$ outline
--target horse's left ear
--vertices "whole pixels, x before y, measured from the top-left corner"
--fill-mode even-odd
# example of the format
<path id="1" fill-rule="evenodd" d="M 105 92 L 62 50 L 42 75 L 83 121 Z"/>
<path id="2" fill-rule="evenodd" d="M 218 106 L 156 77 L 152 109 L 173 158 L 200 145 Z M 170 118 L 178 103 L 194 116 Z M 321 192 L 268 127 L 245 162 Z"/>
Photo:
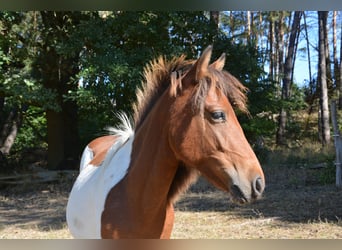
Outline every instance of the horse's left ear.
<path id="1" fill-rule="evenodd" d="M 212 53 L 212 46 L 210 45 L 205 49 L 200 57 L 194 66 L 196 69 L 196 78 L 195 76 L 196 81 L 197 81 L 203 78 L 207 73 Z"/>
<path id="2" fill-rule="evenodd" d="M 192 83 L 194 83 L 194 79 L 196 83 L 208 74 L 209 63 L 211 58 L 212 50 L 212 46 L 208 46 L 203 52 L 199 59 L 194 63 L 192 67 L 186 75 L 184 76 L 183 81 L 183 82 L 187 82 L 188 81 Z"/>
<path id="3" fill-rule="evenodd" d="M 222 54 L 216 61 L 212 63 L 209 67 L 211 67 L 219 71 L 221 71 L 223 68 L 225 64 L 226 55 L 227 54 L 223 53 Z"/>

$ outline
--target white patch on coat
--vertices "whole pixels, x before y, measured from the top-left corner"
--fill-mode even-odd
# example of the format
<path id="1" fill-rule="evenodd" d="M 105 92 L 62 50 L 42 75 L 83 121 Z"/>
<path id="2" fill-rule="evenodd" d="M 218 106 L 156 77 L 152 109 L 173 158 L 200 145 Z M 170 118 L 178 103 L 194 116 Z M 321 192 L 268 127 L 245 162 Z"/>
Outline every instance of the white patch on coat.
<path id="1" fill-rule="evenodd" d="M 92 150 L 87 146 L 86 147 L 83 152 L 81 159 L 80 166 L 80 171 L 81 173 L 83 169 L 87 166 L 88 166 L 89 162 L 93 159 L 94 155 Z"/>
<path id="2" fill-rule="evenodd" d="M 111 134 L 116 134 L 118 138 L 108 151 L 104 160 L 100 166 L 94 166 L 89 164 L 93 156 L 93 152 L 87 146 L 82 156 L 79 175 L 76 180 L 71 191 L 68 202 L 66 212 L 66 217 L 68 226 L 71 233 L 75 238 L 84 238 L 88 239 L 101 238 L 101 215 L 104 209 L 104 204 L 108 193 L 126 174 L 130 164 L 132 147 L 134 139 L 134 132 L 126 115 L 120 114 L 122 125 L 118 128 L 110 128 Z"/>

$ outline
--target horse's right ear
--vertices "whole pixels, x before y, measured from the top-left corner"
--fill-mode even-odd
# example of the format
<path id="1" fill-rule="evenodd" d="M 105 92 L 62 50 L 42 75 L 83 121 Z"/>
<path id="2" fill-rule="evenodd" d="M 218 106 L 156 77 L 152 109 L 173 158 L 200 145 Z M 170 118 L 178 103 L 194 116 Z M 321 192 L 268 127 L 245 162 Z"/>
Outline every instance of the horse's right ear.
<path id="1" fill-rule="evenodd" d="M 212 63 L 209 67 L 211 67 L 219 71 L 221 71 L 223 68 L 225 64 L 226 55 L 227 54 L 223 53 L 222 54 L 216 61 Z"/>
<path id="2" fill-rule="evenodd" d="M 186 78 L 186 80 L 198 82 L 208 74 L 208 70 L 209 64 L 211 58 L 212 52 L 212 46 L 210 45 L 205 49 L 200 57 L 195 63 L 189 71 L 184 77 L 184 81 Z"/>

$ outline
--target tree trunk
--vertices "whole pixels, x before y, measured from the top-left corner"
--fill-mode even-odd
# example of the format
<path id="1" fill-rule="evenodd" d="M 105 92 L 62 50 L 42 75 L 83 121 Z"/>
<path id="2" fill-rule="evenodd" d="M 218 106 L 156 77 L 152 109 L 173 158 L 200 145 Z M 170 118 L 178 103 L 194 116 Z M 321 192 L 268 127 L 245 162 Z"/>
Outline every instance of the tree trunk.
<path id="1" fill-rule="evenodd" d="M 248 45 L 251 41 L 251 38 L 252 34 L 251 29 L 252 31 L 251 24 L 251 11 L 246 11 L 246 18 L 247 20 L 246 24 L 247 38 L 246 36 L 247 40 L 246 38 Z"/>
<path id="2" fill-rule="evenodd" d="M 277 97 L 281 99 L 282 97 L 281 92 L 282 94 L 281 87 L 281 76 L 283 73 L 284 65 L 283 61 L 284 53 L 284 35 L 283 26 L 284 22 L 283 17 L 283 12 L 280 12 L 280 16 L 278 21 L 275 26 L 276 27 L 275 31 L 276 41 L 276 53 L 277 57 L 276 64 L 277 62 L 276 75 L 276 80 L 278 88 L 277 87 L 278 90 Z M 285 110 L 281 108 L 278 119 L 278 126 L 276 134 L 276 144 L 279 145 L 284 145 L 285 143 L 285 138 L 286 118 L 287 114 Z"/>
<path id="3" fill-rule="evenodd" d="M 262 38 L 263 36 L 264 29 L 263 26 L 264 28 L 263 21 L 263 13 L 262 11 L 258 11 L 258 15 L 259 19 L 257 26 L 257 30 L 255 34 L 256 34 L 255 41 L 256 39 L 256 47 L 258 47 L 258 46 L 262 48 L 264 47 L 263 40 L 264 39 L 259 39 L 259 37 Z M 254 25 L 253 26 L 254 28 Z"/>
<path id="4" fill-rule="evenodd" d="M 0 97 L 0 124 L 2 124 L 3 114 L 5 103 L 5 98 L 1 96 Z"/>
<path id="5" fill-rule="evenodd" d="M 284 62 L 283 64 L 284 52 L 284 32 L 283 28 L 284 22 L 284 16 L 282 11 L 280 11 L 278 23 L 277 21 L 275 26 L 276 48 L 277 62 L 276 77 L 276 81 L 278 82 L 279 90 L 279 94 L 281 91 L 280 92 L 281 87 L 281 75 L 283 72 Z"/>
<path id="6" fill-rule="evenodd" d="M 307 24 L 305 11 L 303 12 L 304 26 L 306 43 L 306 47 L 308 62 L 309 82 L 309 97 L 308 101 L 309 107 L 308 113 L 309 117 L 306 119 L 304 131 L 307 131 L 309 127 L 309 122 L 310 118 L 309 118 L 313 111 L 314 102 L 316 94 L 315 88 L 316 86 L 313 79 L 312 80 L 311 63 L 310 48 L 310 44 L 308 34 Z"/>
<path id="7" fill-rule="evenodd" d="M 337 17 L 337 11 L 333 11 L 333 18 L 332 22 L 333 34 L 333 67 L 335 88 L 334 88 L 336 91 L 336 96 L 339 96 L 338 90 L 340 90 L 337 88 L 340 76 L 339 75 L 339 66 L 337 52 L 337 25 L 336 21 Z"/>
<path id="8" fill-rule="evenodd" d="M 210 20 L 214 23 L 218 30 L 219 24 L 219 11 L 210 11 Z"/>
<path id="9" fill-rule="evenodd" d="M 338 61 L 337 50 L 337 11 L 333 11 L 333 20 L 332 24 L 333 28 L 333 48 L 334 68 L 334 79 L 335 83 L 336 97 L 338 101 L 338 105 L 337 106 L 340 111 L 342 108 L 342 81 L 341 76 L 342 70 L 341 63 L 340 61 L 340 65 Z M 342 47 L 342 42 L 340 45 L 340 58 L 341 60 L 342 53 L 341 49 Z M 342 30 L 342 25 L 341 27 L 341 32 Z"/>
<path id="10" fill-rule="evenodd" d="M 63 117 L 62 112 L 58 112 L 51 110 L 47 110 L 46 112 L 47 124 L 47 130 L 48 152 L 48 163 L 49 169 L 57 169 L 60 163 L 63 161 L 64 157 L 65 150 L 64 149 L 63 122 Z"/>
<path id="11" fill-rule="evenodd" d="M 309 80 L 310 90 L 314 90 L 313 89 L 312 83 L 313 84 L 311 68 L 311 61 L 310 50 L 310 46 L 308 34 L 306 18 L 305 12 L 303 12 L 304 21 L 304 25 L 306 41 L 306 45 L 308 61 Z"/>
<path id="12" fill-rule="evenodd" d="M 212 42 L 216 42 L 215 41 L 218 35 L 219 31 L 219 11 L 210 11 L 210 19 L 211 25 L 215 28 L 215 32 L 213 37 L 212 38 Z"/>
<path id="13" fill-rule="evenodd" d="M 283 98 L 288 99 L 291 95 L 291 89 L 292 81 L 291 83 L 293 69 L 294 67 L 295 60 L 294 60 L 296 52 L 296 44 L 297 36 L 299 35 L 300 29 L 301 11 L 295 11 L 292 25 L 291 30 L 288 47 L 287 50 L 287 55 L 285 60 L 284 69 L 284 76 L 283 81 L 282 96 Z"/>
<path id="14" fill-rule="evenodd" d="M 334 135 L 334 141 L 336 156 L 335 164 L 336 166 L 336 179 L 335 183 L 337 188 L 341 188 L 342 186 L 342 173 L 341 164 L 342 158 L 341 160 L 342 154 L 342 141 L 340 132 L 338 126 L 338 118 L 336 106 L 336 101 L 332 101 L 331 104 L 331 118 L 333 127 Z"/>
<path id="15" fill-rule="evenodd" d="M 268 37 L 269 45 L 269 57 L 270 63 L 269 68 L 269 72 L 271 80 L 273 81 L 275 80 L 274 73 L 274 67 L 275 59 L 273 50 L 274 44 L 274 23 L 272 19 L 273 18 L 270 18 L 269 23 L 269 33 Z"/>
<path id="16" fill-rule="evenodd" d="M 324 37 L 325 56 L 326 64 L 325 62 L 326 68 L 326 74 L 327 88 L 329 92 L 329 89 L 332 89 L 333 82 L 332 80 L 331 61 L 330 56 L 329 39 L 327 23 L 328 15 L 328 13 L 330 12 L 326 11 L 326 16 L 323 21 L 324 23 L 322 29 L 323 27 Z"/>
<path id="17" fill-rule="evenodd" d="M 17 109 L 14 109 L 10 111 L 10 112 L 2 127 L 0 138 L 0 150 L 4 155 L 9 154 L 11 149 L 13 145 L 19 129 L 21 125 L 22 121 L 22 116 L 21 111 Z"/>
<path id="18" fill-rule="evenodd" d="M 294 52 L 295 50 L 293 57 L 293 65 L 291 73 L 291 83 L 295 82 L 294 81 L 294 72 L 296 59 L 298 47 L 300 34 L 301 30 L 300 29 L 300 22 L 299 20 L 298 26 L 298 30 L 296 35 L 294 47 Z M 299 18 L 300 20 L 303 14 L 303 11 L 300 11 L 300 18 Z"/>
<path id="19" fill-rule="evenodd" d="M 230 35 L 232 39 L 232 42 L 235 42 L 235 27 L 234 16 L 233 11 L 228 12 L 230 13 L 229 15 L 230 31 L 231 35 Z"/>
<path id="20" fill-rule="evenodd" d="M 339 89 L 338 106 L 338 107 L 341 111 L 342 107 L 342 38 L 341 36 L 340 43 L 340 56 L 339 73 L 339 77 L 338 86 L 337 88 Z M 342 33 L 342 24 L 341 26 L 341 35 Z"/>
<path id="21" fill-rule="evenodd" d="M 53 47 L 48 42 L 44 45 L 45 53 L 41 55 L 39 65 L 43 79 L 44 87 L 52 89 L 57 93 L 57 97 L 56 101 L 61 110 L 47 110 L 46 115 L 47 119 L 48 145 L 48 167 L 53 170 L 58 169 L 64 169 L 77 168 L 80 155 L 79 142 L 78 125 L 77 102 L 70 100 L 65 100 L 64 96 L 68 95 L 68 91 L 77 89 L 77 84 L 73 83 L 71 79 L 78 73 L 77 62 L 77 58 L 78 54 L 74 57 L 69 58 L 64 55 L 59 55 Z M 58 25 L 64 21 L 63 13 L 41 12 L 43 23 L 47 29 Z M 56 35 L 60 42 L 66 39 L 65 34 L 62 32 Z"/>
<path id="22" fill-rule="evenodd" d="M 283 75 L 283 83 L 282 88 L 281 99 L 286 102 L 290 100 L 291 94 L 291 90 L 292 82 L 291 82 L 294 65 L 294 59 L 296 51 L 296 39 L 300 31 L 300 27 L 301 11 L 295 11 L 293 20 L 291 30 L 285 61 Z M 285 107 L 281 107 L 280 114 L 279 112 L 278 128 L 277 132 L 276 141 L 277 145 L 286 145 L 286 135 L 287 111 Z"/>
<path id="23" fill-rule="evenodd" d="M 318 69 L 320 89 L 321 89 L 320 102 L 321 115 L 322 137 L 322 145 L 325 146 L 330 143 L 330 134 L 329 113 L 328 94 L 326 68 L 327 70 L 326 63 L 326 44 L 327 44 L 325 40 L 327 40 L 326 34 L 324 26 L 326 26 L 328 13 L 327 11 L 318 11 L 319 33 L 319 69 Z"/>

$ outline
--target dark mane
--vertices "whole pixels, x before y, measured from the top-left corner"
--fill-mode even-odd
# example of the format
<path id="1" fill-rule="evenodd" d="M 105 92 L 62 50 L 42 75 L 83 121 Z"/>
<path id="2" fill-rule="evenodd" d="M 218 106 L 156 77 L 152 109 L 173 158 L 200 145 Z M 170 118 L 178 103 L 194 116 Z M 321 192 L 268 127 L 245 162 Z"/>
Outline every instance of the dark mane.
<path id="1" fill-rule="evenodd" d="M 209 75 L 206 77 L 200 80 L 197 91 L 194 97 L 194 107 L 199 108 L 202 112 L 204 105 L 204 101 L 208 94 L 209 89 L 214 85 L 213 87 L 217 88 L 223 92 L 223 93 L 228 99 L 233 107 L 238 109 L 246 113 L 248 113 L 247 107 L 246 102 L 247 104 L 247 98 L 246 93 L 248 89 L 235 77 L 228 72 L 224 70 L 220 71 L 213 69 L 209 69 Z"/>
<path id="2" fill-rule="evenodd" d="M 193 60 L 185 60 L 185 56 L 183 55 L 178 58 L 175 58 L 169 61 L 167 61 L 164 57 L 160 57 L 157 59 L 150 62 L 150 64 L 145 67 L 144 72 L 144 80 L 140 88 L 138 88 L 136 93 L 137 99 L 136 103 L 133 105 L 134 115 L 135 129 L 138 129 L 155 103 L 162 94 L 170 85 L 172 72 L 187 72 L 193 63 Z"/>
<path id="3" fill-rule="evenodd" d="M 170 204 L 175 203 L 180 194 L 184 193 L 198 178 L 199 174 L 196 170 L 187 167 L 184 163 L 180 162 L 176 173 L 172 183 L 169 190 L 167 199 Z"/>
<path id="4" fill-rule="evenodd" d="M 152 61 L 144 68 L 144 80 L 140 88 L 137 89 L 137 101 L 133 106 L 134 114 L 135 129 L 138 129 L 155 103 L 165 90 L 172 84 L 172 90 L 176 95 L 177 89 L 181 89 L 181 80 L 195 62 L 194 60 L 186 60 L 184 55 L 168 61 L 163 57 L 159 57 L 158 59 Z M 198 108 L 202 106 L 211 84 L 215 84 L 216 88 L 220 89 L 227 97 L 233 106 L 247 113 L 246 98 L 246 94 L 247 88 L 239 82 L 240 81 L 228 72 L 224 70 L 220 71 L 209 68 L 209 75 L 200 81 L 196 95 L 195 94 L 194 106 Z"/>

